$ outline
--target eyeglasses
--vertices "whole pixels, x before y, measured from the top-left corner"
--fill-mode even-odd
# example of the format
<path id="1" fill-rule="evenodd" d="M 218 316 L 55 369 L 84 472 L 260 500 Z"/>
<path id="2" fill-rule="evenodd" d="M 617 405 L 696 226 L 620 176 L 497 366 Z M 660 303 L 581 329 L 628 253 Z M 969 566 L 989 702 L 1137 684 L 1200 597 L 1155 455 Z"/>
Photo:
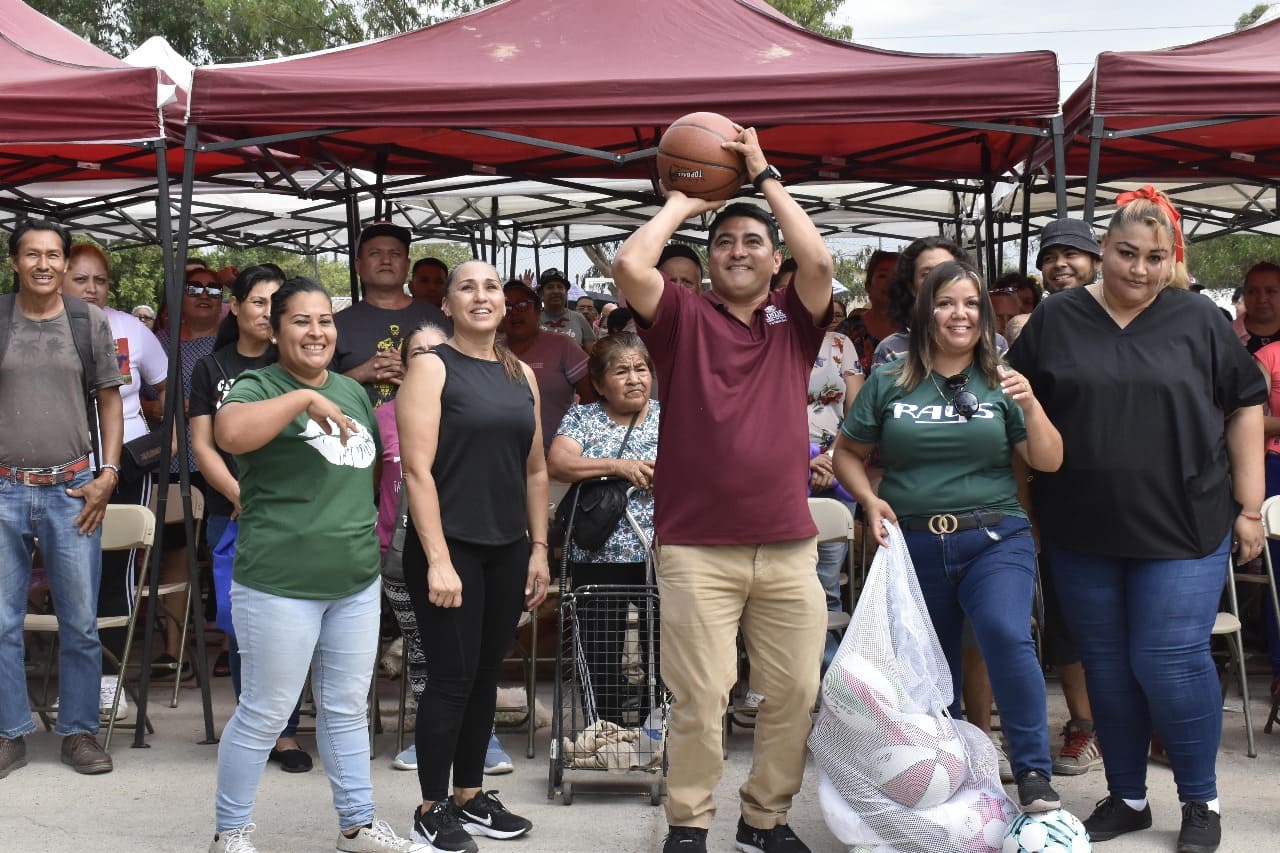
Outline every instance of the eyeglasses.
<path id="1" fill-rule="evenodd" d="M 220 299 L 223 291 L 222 285 L 212 284 L 202 284 L 198 282 L 188 282 L 186 285 L 186 295 L 195 298 L 199 298 L 205 295 L 212 297 L 216 297 Z"/>
<path id="2" fill-rule="evenodd" d="M 978 412 L 980 407 L 979 402 L 975 394 L 967 390 L 969 375 L 961 372 L 946 379 L 946 387 L 951 393 L 951 406 L 960 417 L 967 419 L 971 418 Z"/>
<path id="3" fill-rule="evenodd" d="M 530 300 L 522 300 L 515 302 L 507 302 L 506 305 L 508 311 L 523 311 L 528 309 L 536 303 Z"/>

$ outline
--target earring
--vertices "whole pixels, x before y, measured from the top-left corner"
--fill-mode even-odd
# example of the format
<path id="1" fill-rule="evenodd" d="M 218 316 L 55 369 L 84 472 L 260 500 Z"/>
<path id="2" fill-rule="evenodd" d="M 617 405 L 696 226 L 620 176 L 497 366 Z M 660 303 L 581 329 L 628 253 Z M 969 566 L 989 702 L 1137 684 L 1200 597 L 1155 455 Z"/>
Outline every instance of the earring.
<path id="1" fill-rule="evenodd" d="M 270 338 L 270 342 L 272 345 L 276 345 L 278 340 L 274 336 Z"/>

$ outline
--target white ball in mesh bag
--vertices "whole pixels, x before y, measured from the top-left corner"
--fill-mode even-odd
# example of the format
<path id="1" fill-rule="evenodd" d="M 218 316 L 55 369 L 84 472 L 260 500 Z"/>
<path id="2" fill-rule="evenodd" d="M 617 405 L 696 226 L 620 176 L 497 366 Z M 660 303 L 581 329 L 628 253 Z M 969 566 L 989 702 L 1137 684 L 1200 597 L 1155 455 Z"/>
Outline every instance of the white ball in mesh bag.
<path id="1" fill-rule="evenodd" d="M 888 746 L 875 751 L 867 762 L 871 780 L 884 794 L 895 802 L 913 808 L 928 808 L 946 802 L 964 783 L 967 774 L 963 757 L 956 754 L 961 746 L 954 736 L 948 741 L 938 740 L 928 746 L 917 743 Z"/>
<path id="2" fill-rule="evenodd" d="M 1080 820 L 1066 810 L 1058 809 L 1049 812 L 1020 815 L 1010 824 L 1003 842 L 1002 853 L 1090 853 L 1092 847 L 1087 831 Z"/>

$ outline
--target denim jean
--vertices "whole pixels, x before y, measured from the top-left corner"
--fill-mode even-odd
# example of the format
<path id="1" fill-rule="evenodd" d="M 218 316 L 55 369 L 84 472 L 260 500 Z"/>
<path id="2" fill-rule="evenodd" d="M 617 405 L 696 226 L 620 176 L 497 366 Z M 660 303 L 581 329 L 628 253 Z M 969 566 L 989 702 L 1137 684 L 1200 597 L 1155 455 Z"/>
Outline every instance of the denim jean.
<path id="1" fill-rule="evenodd" d="M 238 641 L 234 634 L 228 634 L 228 665 L 234 693 L 238 702 L 242 691 L 242 675 Z M 211 549 L 216 548 L 232 519 L 229 515 L 209 515 L 206 523 L 207 539 Z M 296 736 L 300 724 L 301 694 L 281 734 L 280 738 L 291 738 Z"/>
<path id="2" fill-rule="evenodd" d="M 218 750 L 218 781 L 215 802 L 217 832 L 250 824 L 255 793 L 269 753 L 296 703 L 310 667 L 317 710 L 317 750 L 329 778 L 340 830 L 368 824 L 374 819 L 370 771 L 367 705 L 377 646 L 380 618 L 380 584 L 376 581 L 362 591 L 342 599 L 296 599 L 269 594 L 232 582 L 233 622 L 240 645 L 243 691 L 235 711 L 223 732 Z"/>
<path id="3" fill-rule="evenodd" d="M 101 569 L 101 527 L 89 536 L 78 533 L 74 521 L 85 505 L 84 499 L 67 495 L 67 490 L 84 486 L 94 478 L 93 472 L 85 470 L 63 484 L 29 487 L 11 479 L 0 480 L 0 737 L 10 739 L 35 731 L 27 696 L 23 641 L 23 621 L 26 610 L 34 541 L 38 537 L 59 626 L 59 711 L 55 731 L 62 736 L 85 732 L 96 735 L 99 728 L 99 694 L 102 654 L 96 622 Z"/>
<path id="4" fill-rule="evenodd" d="M 1066 618 L 1080 648 L 1096 728 L 1103 751 L 1109 792 L 1125 799 L 1145 798 L 1148 744 L 1153 731 L 1159 734 L 1169 757 L 1181 801 L 1208 801 L 1217 797 L 1215 765 L 1222 725 L 1222 702 L 1220 681 L 1210 654 L 1210 634 L 1227 576 L 1230 534 L 1209 556 L 1193 559 L 1135 559 L 1104 556 L 1051 546 L 1052 569 L 1061 589 L 1070 589 L 1076 606 L 1067 609 Z"/>
<path id="5" fill-rule="evenodd" d="M 1021 517 L 1007 516 L 997 524 L 940 536 L 924 531 L 903 531 L 929 613 L 951 671 L 954 700 L 950 710 L 953 717 L 960 718 L 962 670 L 962 632 L 965 615 L 969 619 L 986 662 L 1009 749 L 1009 760 L 1016 779 L 1031 769 L 1051 776 L 1045 685 L 1030 628 L 1036 575 L 1035 551 L 1029 523 Z"/>

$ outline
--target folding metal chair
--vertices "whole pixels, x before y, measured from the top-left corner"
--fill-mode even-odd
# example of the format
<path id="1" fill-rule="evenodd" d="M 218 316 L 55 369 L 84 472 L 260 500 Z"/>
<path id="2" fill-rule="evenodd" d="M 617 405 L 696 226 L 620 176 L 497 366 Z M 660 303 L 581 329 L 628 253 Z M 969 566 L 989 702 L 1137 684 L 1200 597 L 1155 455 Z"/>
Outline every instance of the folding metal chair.
<path id="1" fill-rule="evenodd" d="M 182 669 L 185 657 L 187 636 L 191 618 L 194 594 L 186 579 L 171 583 L 164 583 L 159 586 L 158 593 L 161 599 L 173 593 L 186 593 L 178 649 L 177 661 L 166 665 L 174 671 L 174 685 L 169 707 L 177 709 L 182 676 Z M 187 547 L 196 549 L 205 512 L 204 494 L 196 487 L 191 485 L 190 491 L 193 522 L 194 540 L 188 543 Z M 182 524 L 184 520 L 179 484 L 170 484 L 166 504 L 165 524 Z M 150 588 L 140 584 L 140 595 L 145 597 L 150 595 Z"/>
<path id="2" fill-rule="evenodd" d="M 126 637 L 122 655 L 118 660 L 104 645 L 103 654 L 118 670 L 117 688 L 110 710 L 104 749 L 109 750 L 116 723 L 116 718 L 122 693 L 127 689 L 125 675 L 133 642 L 142 591 L 145 587 L 149 553 L 154 540 L 155 528 L 155 516 L 149 508 L 136 505 L 108 505 L 102 524 L 102 551 L 140 550 L 138 587 L 127 613 L 101 616 L 97 619 L 97 630 L 126 628 Z M 57 614 L 27 614 L 24 618 L 24 631 L 52 634 L 55 640 L 44 676 L 42 700 L 35 709 L 40 715 L 47 728 L 51 728 L 49 694 L 52 666 L 58 626 Z M 149 734 L 155 732 L 148 718 L 141 721 Z M 135 691 L 133 696 L 136 706 L 137 696 Z"/>
<path id="3" fill-rule="evenodd" d="M 1254 584 L 1267 584 L 1271 599 L 1263 605 L 1273 607 L 1278 620 L 1280 620 L 1280 595 L 1278 595 L 1274 568 L 1269 545 L 1270 540 L 1280 540 L 1280 496 L 1273 496 L 1264 501 L 1261 511 L 1263 518 L 1264 531 L 1268 541 L 1267 546 L 1263 550 L 1263 564 L 1265 568 L 1265 575 L 1236 573 L 1236 581 Z M 1264 726 L 1264 733 L 1269 734 L 1280 715 L 1280 698 L 1273 697 L 1267 720 Z"/>
<path id="4" fill-rule="evenodd" d="M 1248 756 L 1253 759 L 1257 756 L 1252 723 L 1252 719 L 1245 664 L 1242 631 L 1242 624 L 1239 617 L 1239 608 L 1235 584 L 1234 559 L 1228 554 L 1228 572 L 1226 584 L 1228 611 L 1217 612 L 1211 635 L 1226 637 L 1230 652 L 1228 663 L 1222 679 L 1222 693 L 1224 701 L 1230 685 L 1229 672 L 1233 666 L 1237 669 L 1245 722 L 1248 746 Z"/>

